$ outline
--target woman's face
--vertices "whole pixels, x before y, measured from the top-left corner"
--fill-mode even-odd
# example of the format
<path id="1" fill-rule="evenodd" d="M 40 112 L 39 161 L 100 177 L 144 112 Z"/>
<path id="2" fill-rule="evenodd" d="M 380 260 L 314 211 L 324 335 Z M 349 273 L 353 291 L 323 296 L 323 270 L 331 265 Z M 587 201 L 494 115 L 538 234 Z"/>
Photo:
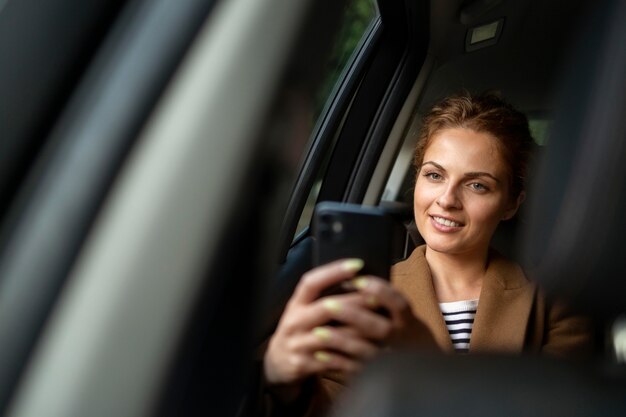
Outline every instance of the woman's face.
<path id="1" fill-rule="evenodd" d="M 431 250 L 451 254 L 480 254 L 485 252 L 499 221 L 513 217 L 520 203 L 509 197 L 509 177 L 508 170 L 497 146 L 497 139 L 489 134 L 462 128 L 440 130 L 432 139 L 425 152 L 422 167 L 418 169 L 414 197 L 414 211 L 417 228 Z"/>

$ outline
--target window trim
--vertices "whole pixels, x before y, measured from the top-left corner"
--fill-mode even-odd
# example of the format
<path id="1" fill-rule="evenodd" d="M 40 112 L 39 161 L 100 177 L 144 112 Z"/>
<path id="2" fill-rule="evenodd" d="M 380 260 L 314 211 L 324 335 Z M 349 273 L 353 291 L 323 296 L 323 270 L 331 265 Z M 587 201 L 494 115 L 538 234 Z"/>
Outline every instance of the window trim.
<path id="1" fill-rule="evenodd" d="M 336 142 L 338 132 L 343 124 L 362 79 L 366 66 L 371 60 L 383 30 L 380 15 L 378 15 L 372 22 L 368 30 L 357 47 L 348 64 L 342 72 L 336 85 L 331 92 L 331 98 L 325 106 L 314 128 L 311 141 L 294 186 L 285 215 L 285 219 L 282 226 L 280 240 L 282 244 L 280 254 L 282 260 L 285 256 L 290 246 L 302 237 L 304 233 L 300 233 L 294 238 L 297 225 L 313 185 L 330 147 Z"/>
<path id="2" fill-rule="evenodd" d="M 371 41 L 364 44 L 359 53 L 367 52 L 367 58 L 356 61 L 363 73 L 353 95 L 339 97 L 346 108 L 344 112 L 336 113 L 336 107 L 331 106 L 324 117 L 334 121 L 324 125 L 311 145 L 311 151 L 304 164 L 287 210 L 281 236 L 281 260 L 284 260 L 290 247 L 297 244 L 309 234 L 307 227 L 293 239 L 293 235 L 305 203 L 324 157 L 333 136 L 338 135 L 322 184 L 317 201 L 343 201 L 360 203 L 364 197 L 387 138 L 426 57 L 429 38 L 429 5 L 427 1 L 413 2 L 409 1 L 401 2 L 378 0 L 379 17 L 376 32 L 375 44 Z M 362 120 L 371 120 L 371 124 L 364 124 Z M 367 68 L 360 67 L 367 64 Z M 359 179 L 354 181 L 356 175 Z"/>
<path id="3" fill-rule="evenodd" d="M 381 153 L 394 123 L 426 57 L 429 36 L 428 27 L 428 2 L 406 2 L 402 3 L 379 1 L 382 23 L 389 22 L 381 39 L 378 52 L 358 94 L 363 97 L 357 97 L 348 117 L 340 138 L 324 180 L 318 201 L 344 201 L 359 204 L 363 199 Z M 363 120 L 372 120 L 368 126 Z"/>

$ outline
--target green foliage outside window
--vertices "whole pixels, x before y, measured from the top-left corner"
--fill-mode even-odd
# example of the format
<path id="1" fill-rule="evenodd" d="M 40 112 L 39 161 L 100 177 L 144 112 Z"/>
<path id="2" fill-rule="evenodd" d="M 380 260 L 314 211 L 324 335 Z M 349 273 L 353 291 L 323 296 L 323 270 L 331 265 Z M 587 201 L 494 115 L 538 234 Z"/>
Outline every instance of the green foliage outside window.
<path id="1" fill-rule="evenodd" d="M 375 0 L 352 0 L 347 4 L 343 21 L 325 68 L 324 78 L 316 98 L 314 120 L 319 118 L 326 104 L 333 93 L 333 89 L 345 70 L 350 63 L 357 48 L 364 38 L 378 14 Z M 312 215 L 313 209 L 318 197 L 324 171 L 330 155 L 326 155 L 325 161 L 319 172 L 310 192 L 298 223 L 296 231 L 296 236 L 309 225 Z"/>
<path id="2" fill-rule="evenodd" d="M 326 66 L 326 75 L 322 86 L 318 92 L 316 103 L 315 119 L 319 117 L 326 102 L 330 97 L 332 90 L 341 74 L 348 64 L 354 52 L 359 44 L 362 40 L 368 28 L 373 21 L 377 14 L 377 7 L 374 0 L 353 0 L 347 4 L 344 18 L 335 43 Z"/>

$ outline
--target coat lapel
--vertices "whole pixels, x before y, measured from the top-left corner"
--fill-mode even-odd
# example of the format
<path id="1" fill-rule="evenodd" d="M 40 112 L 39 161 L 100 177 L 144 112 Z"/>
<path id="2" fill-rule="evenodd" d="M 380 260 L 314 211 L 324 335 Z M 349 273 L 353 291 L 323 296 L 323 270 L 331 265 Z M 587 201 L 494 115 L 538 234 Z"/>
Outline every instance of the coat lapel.
<path id="1" fill-rule="evenodd" d="M 409 258 L 395 265 L 392 270 L 392 283 L 407 299 L 416 318 L 422 321 L 430 333 L 429 335 L 423 335 L 423 339 L 433 341 L 443 352 L 453 352 L 454 349 L 438 304 L 432 281 L 431 272 L 424 256 L 425 245 L 415 249 Z"/>
<path id="2" fill-rule="evenodd" d="M 470 344 L 470 352 L 488 352 L 492 351 L 516 353 L 521 353 L 523 348 L 536 289 L 536 286 L 527 280 L 522 270 L 518 265 L 507 260 L 492 250 L 490 257 L 488 269 L 484 280 L 479 303 L 473 327 Z"/>
<path id="3" fill-rule="evenodd" d="M 520 267 L 493 251 L 491 251 L 488 269 L 484 280 L 470 343 L 470 352 L 479 352 L 502 351 L 514 353 L 522 352 L 536 289 L 526 278 Z M 421 320 L 431 334 L 424 335 L 424 339 L 433 340 L 442 351 L 447 352 L 454 351 L 434 290 L 431 273 L 425 257 L 425 246 L 419 246 L 406 260 L 395 265 L 392 270 L 392 283 L 408 300 L 416 317 Z"/>

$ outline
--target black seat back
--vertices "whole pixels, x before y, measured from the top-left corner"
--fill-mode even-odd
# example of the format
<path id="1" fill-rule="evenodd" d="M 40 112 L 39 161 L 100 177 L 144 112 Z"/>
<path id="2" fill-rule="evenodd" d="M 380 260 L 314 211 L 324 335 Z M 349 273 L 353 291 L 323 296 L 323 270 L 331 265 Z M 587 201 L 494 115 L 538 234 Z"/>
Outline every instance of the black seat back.
<path id="1" fill-rule="evenodd" d="M 623 44 L 626 37 L 626 1 L 615 0 L 594 8 L 588 19 L 589 27 L 582 34 L 575 56 L 567 67 L 570 71 L 565 78 L 551 139 L 546 151 L 530 202 L 530 222 L 524 247 L 526 263 L 538 266 L 535 276 L 549 292 L 569 296 L 575 305 L 582 307 L 600 318 L 610 318 L 626 311 L 626 246 L 624 242 L 626 227 L 626 51 Z"/>

